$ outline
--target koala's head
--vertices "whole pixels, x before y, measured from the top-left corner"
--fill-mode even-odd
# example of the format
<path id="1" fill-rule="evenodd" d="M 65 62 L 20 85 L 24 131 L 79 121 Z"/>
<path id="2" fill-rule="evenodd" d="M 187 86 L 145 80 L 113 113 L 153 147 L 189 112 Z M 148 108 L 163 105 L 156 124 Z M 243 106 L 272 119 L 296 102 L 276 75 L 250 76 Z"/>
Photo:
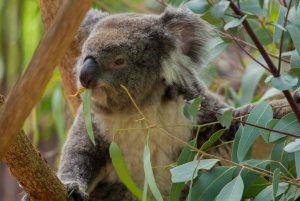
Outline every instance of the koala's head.
<path id="1" fill-rule="evenodd" d="M 160 104 L 165 101 L 171 101 L 179 96 L 183 96 L 186 99 L 193 99 L 198 95 L 199 91 L 198 71 L 206 55 L 206 44 L 209 39 L 209 33 L 211 30 L 208 25 L 204 22 L 196 15 L 190 12 L 186 7 L 176 8 L 168 7 L 165 12 L 160 15 L 120 14 L 111 15 L 94 10 L 90 11 L 85 19 L 77 36 L 82 39 L 82 53 L 76 66 L 77 84 L 87 88 L 93 88 L 92 100 L 94 107 L 110 112 L 119 111 L 129 111 L 134 107 L 124 89 L 119 85 L 124 85 L 128 90 L 139 107 L 148 106 L 154 104 Z"/>

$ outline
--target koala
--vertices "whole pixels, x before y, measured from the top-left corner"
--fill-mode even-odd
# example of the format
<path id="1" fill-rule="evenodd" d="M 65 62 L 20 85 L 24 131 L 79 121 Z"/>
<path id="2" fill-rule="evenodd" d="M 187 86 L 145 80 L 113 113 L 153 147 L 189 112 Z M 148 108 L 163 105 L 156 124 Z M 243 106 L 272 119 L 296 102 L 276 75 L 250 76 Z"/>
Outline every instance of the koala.
<path id="1" fill-rule="evenodd" d="M 215 114 L 205 110 L 200 110 L 192 123 L 183 114 L 184 101 L 204 97 L 201 107 L 216 111 L 229 106 L 208 90 L 205 85 L 198 77 L 208 53 L 207 42 L 214 36 L 212 28 L 197 15 L 192 13 L 186 6 L 175 8 L 168 6 L 161 15 L 130 14 L 109 14 L 93 9 L 89 11 L 77 34 L 77 39 L 83 42 L 80 44 L 81 54 L 75 67 L 77 85 L 92 89 L 91 112 L 92 122 L 96 145 L 91 142 L 86 131 L 82 106 L 78 110 L 66 142 L 63 148 L 58 172 L 58 176 L 75 199 L 81 201 L 114 201 L 118 200 L 127 201 L 139 200 L 128 191 L 117 175 L 112 164 L 109 154 L 110 143 L 114 141 L 118 144 L 122 152 L 129 172 L 136 184 L 142 189 L 144 182 L 143 159 L 143 151 L 147 134 L 145 129 L 125 129 L 129 128 L 146 128 L 150 125 L 142 117 L 121 85 L 127 88 L 136 104 L 146 117 L 155 125 L 162 126 L 185 124 L 204 124 L 217 121 Z M 185 145 L 177 140 L 163 133 L 157 129 L 150 129 L 149 145 L 151 156 L 152 167 L 166 166 L 175 163 Z M 153 169 L 156 182 L 164 200 L 168 200 L 171 184 L 171 175 L 169 171 L 163 171 L 159 168 Z M 195 128 L 183 126 L 163 127 L 168 132 L 186 142 L 195 138 L 196 132 Z M 219 124 L 202 128 L 198 137 L 198 145 L 203 144 L 213 133 L 223 127 Z M 212 150 L 213 154 L 229 159 L 231 155 L 231 144 Z M 256 104 L 251 104 L 232 110 L 235 117 L 248 114 Z M 232 140 L 240 124 L 233 122 L 229 130 L 222 136 L 222 140 Z M 279 118 L 289 112 L 289 108 L 283 108 L 275 111 L 274 116 Z M 187 188 L 182 191 L 181 200 L 185 200 L 188 192 Z M 285 104 L 284 100 L 271 102 L 274 106 Z M 257 151 L 258 155 L 265 152 L 265 146 L 261 146 Z M 117 128 L 125 128 L 121 132 L 116 132 Z"/>

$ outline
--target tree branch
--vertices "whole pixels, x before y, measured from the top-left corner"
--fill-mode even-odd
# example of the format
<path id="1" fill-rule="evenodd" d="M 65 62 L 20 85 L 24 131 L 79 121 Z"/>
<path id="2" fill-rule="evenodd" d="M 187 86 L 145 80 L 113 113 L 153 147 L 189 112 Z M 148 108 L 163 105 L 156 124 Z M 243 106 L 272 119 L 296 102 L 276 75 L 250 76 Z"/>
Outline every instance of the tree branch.
<path id="1" fill-rule="evenodd" d="M 51 27 L 50 27 L 41 43 L 37 49 L 27 69 L 10 94 L 7 102 L 1 110 L 0 113 L 0 160 L 2 159 L 13 142 L 25 120 L 27 118 L 31 111 L 38 101 L 46 85 L 49 81 L 52 75 L 55 66 L 59 63 L 75 35 L 79 26 L 87 11 L 91 7 L 93 0 L 79 1 L 66 0 L 64 1 L 57 14 Z M 25 100 L 27 104 L 23 104 Z"/>

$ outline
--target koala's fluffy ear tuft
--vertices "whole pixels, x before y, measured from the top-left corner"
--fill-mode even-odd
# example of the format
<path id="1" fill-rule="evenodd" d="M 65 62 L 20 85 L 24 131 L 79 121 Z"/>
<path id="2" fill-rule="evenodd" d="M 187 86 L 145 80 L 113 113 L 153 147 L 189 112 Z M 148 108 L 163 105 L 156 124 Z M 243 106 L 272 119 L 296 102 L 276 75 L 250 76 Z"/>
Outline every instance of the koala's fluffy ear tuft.
<path id="1" fill-rule="evenodd" d="M 160 18 L 161 22 L 165 29 L 167 31 L 175 37 L 173 38 L 178 38 L 180 43 L 181 49 L 183 54 L 189 57 L 192 61 L 196 63 L 201 64 L 205 58 L 205 56 L 207 49 L 206 45 L 210 38 L 210 32 L 211 28 L 207 23 L 201 20 L 199 16 L 191 12 L 186 6 L 182 6 L 179 8 L 175 8 L 168 6 L 164 13 L 163 12 Z"/>
<path id="2" fill-rule="evenodd" d="M 82 23 L 76 36 L 76 38 L 80 40 L 82 45 L 84 43 L 90 34 L 97 23 L 101 20 L 109 15 L 109 14 L 96 9 L 92 9 L 90 10 L 89 10 L 85 18 Z"/>

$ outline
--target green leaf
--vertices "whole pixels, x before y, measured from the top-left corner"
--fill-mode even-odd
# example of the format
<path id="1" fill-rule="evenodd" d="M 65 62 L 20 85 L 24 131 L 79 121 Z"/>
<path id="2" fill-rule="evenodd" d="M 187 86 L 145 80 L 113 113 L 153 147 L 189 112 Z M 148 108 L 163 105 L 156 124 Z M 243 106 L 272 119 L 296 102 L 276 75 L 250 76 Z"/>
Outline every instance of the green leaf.
<path id="1" fill-rule="evenodd" d="M 193 118 L 196 116 L 199 111 L 199 107 L 203 100 L 202 96 L 201 98 L 197 98 L 189 102 L 191 102 L 191 103 L 188 110 L 189 115 Z"/>
<path id="2" fill-rule="evenodd" d="M 131 177 L 126 166 L 123 156 L 119 147 L 115 142 L 112 142 L 109 148 L 110 157 L 111 157 L 113 165 L 120 179 L 124 184 L 134 195 L 140 199 L 142 199 L 143 195 L 143 193 L 135 183 Z M 151 201 L 149 200 L 151 199 L 147 198 L 148 201 Z"/>
<path id="3" fill-rule="evenodd" d="M 215 18 L 219 19 L 223 17 L 230 4 L 230 2 L 228 1 L 221 1 L 218 3 L 213 5 L 213 6 L 210 11 L 212 16 Z"/>
<path id="4" fill-rule="evenodd" d="M 93 131 L 91 118 L 90 107 L 91 101 L 92 89 L 86 88 L 83 93 L 83 107 L 84 119 L 86 127 L 87 132 L 89 137 L 94 145 L 96 145 L 95 142 L 94 135 Z"/>
<path id="5" fill-rule="evenodd" d="M 294 152 L 295 162 L 296 168 L 297 178 L 300 178 L 300 151 L 296 151 Z"/>
<path id="6" fill-rule="evenodd" d="M 226 48 L 228 44 L 224 43 L 222 39 L 218 37 L 216 37 L 212 39 L 207 43 L 209 43 L 207 47 L 209 47 L 208 54 L 209 55 L 206 61 L 207 62 L 202 65 L 205 66 L 216 57 L 221 53 L 222 53 L 225 48 Z"/>
<path id="7" fill-rule="evenodd" d="M 242 11 L 244 12 L 248 12 L 252 13 L 256 15 L 263 16 L 267 17 L 266 13 L 265 13 L 260 1 L 246 1 L 244 2 L 240 2 L 240 6 Z"/>
<path id="8" fill-rule="evenodd" d="M 189 181 L 197 177 L 197 172 L 199 172 L 194 170 L 198 170 L 202 169 L 206 170 L 209 170 L 220 160 L 216 159 L 203 159 L 199 162 L 198 160 L 192 161 L 176 167 L 172 168 L 170 171 L 172 175 L 172 181 L 173 183 Z"/>
<path id="9" fill-rule="evenodd" d="M 255 197 L 264 189 L 268 186 L 269 186 L 269 181 L 268 181 L 264 178 L 261 176 L 260 176 L 243 195 L 243 198 L 251 198 Z"/>
<path id="10" fill-rule="evenodd" d="M 280 180 L 281 173 L 279 169 L 275 169 L 274 173 L 273 174 L 273 183 L 272 185 L 273 189 L 272 187 L 273 193 L 273 200 L 275 200 L 277 193 Z"/>
<path id="11" fill-rule="evenodd" d="M 287 200 L 290 201 L 296 201 L 297 199 L 300 195 L 300 189 L 294 185 L 290 185 L 289 188 L 286 193 L 287 197 Z"/>
<path id="12" fill-rule="evenodd" d="M 220 193 L 217 197 L 216 201 L 239 201 L 241 200 L 244 188 L 244 184 L 242 179 L 240 175 L 237 176 L 237 177 L 230 182 L 224 186 Z"/>
<path id="13" fill-rule="evenodd" d="M 231 95 L 232 99 L 233 97 L 234 107 L 236 108 L 241 106 L 241 99 L 235 90 L 230 87 L 229 86 L 229 91 Z"/>
<path id="14" fill-rule="evenodd" d="M 271 201 L 273 197 L 273 190 L 272 186 L 269 186 L 263 190 L 260 194 L 255 197 L 254 201 Z M 276 195 L 276 197 L 284 193 L 288 188 L 288 184 L 284 183 L 279 183 L 278 188 Z"/>
<path id="15" fill-rule="evenodd" d="M 193 121 L 193 117 L 189 114 L 189 110 L 190 104 L 186 103 L 183 108 L 183 112 L 185 116 L 185 117 L 191 121 Z"/>
<path id="16" fill-rule="evenodd" d="M 206 13 L 209 9 L 209 3 L 208 5 L 207 1 L 199 0 L 194 0 L 187 2 L 187 5 L 189 9 L 195 13 L 202 14 Z"/>
<path id="17" fill-rule="evenodd" d="M 238 150 L 238 160 L 242 162 L 246 154 L 252 145 L 253 142 L 258 138 L 260 134 L 258 128 L 252 127 L 254 126 L 245 125 L 244 130 L 239 143 Z M 273 118 L 273 114 L 272 109 L 269 103 L 265 102 L 260 102 L 257 106 L 253 108 L 247 120 L 248 123 L 264 125 Z"/>
<path id="18" fill-rule="evenodd" d="M 209 148 L 223 135 L 226 130 L 227 129 L 223 129 L 221 130 L 220 130 L 216 132 L 210 137 L 208 141 L 207 141 L 201 146 L 200 150 L 204 151 Z"/>
<path id="19" fill-rule="evenodd" d="M 273 129 L 281 131 L 295 134 L 299 134 L 300 128 L 300 126 L 296 117 L 294 113 L 290 113 L 281 118 L 279 122 L 275 125 Z M 285 137 L 285 135 L 277 133 L 272 131 L 270 134 L 270 135 L 269 141 L 272 142 L 278 141 L 277 140 Z"/>
<path id="20" fill-rule="evenodd" d="M 242 134 L 243 132 L 243 130 L 244 128 L 242 124 L 237 131 L 235 135 L 235 137 L 232 150 L 232 161 L 236 163 L 239 163 L 237 156 L 238 145 Z"/>
<path id="21" fill-rule="evenodd" d="M 60 145 L 64 145 L 63 144 L 65 140 L 65 120 L 63 110 L 64 112 L 63 105 L 63 100 L 62 93 L 59 87 L 53 92 L 53 94 L 51 102 L 52 113 L 58 136 Z"/>
<path id="22" fill-rule="evenodd" d="M 300 68 L 300 57 L 297 51 L 295 49 L 293 52 L 292 50 L 291 58 L 290 63 L 291 61 L 291 68 Z M 299 76 L 298 74 L 297 76 Z"/>
<path id="23" fill-rule="evenodd" d="M 143 157 L 144 166 L 145 178 L 146 179 L 150 189 L 153 195 L 157 201 L 163 201 L 163 199 L 157 186 L 155 180 L 151 163 L 150 158 L 150 152 L 148 144 L 149 139 L 149 135 L 148 133 L 147 138 L 145 144 L 144 152 Z"/>
<path id="24" fill-rule="evenodd" d="M 265 80 L 265 81 L 263 82 L 268 83 L 270 82 L 273 77 L 274 79 L 274 76 L 273 75 L 269 75 Z"/>
<path id="25" fill-rule="evenodd" d="M 181 153 L 178 159 L 177 166 L 178 166 L 193 160 L 197 152 L 192 150 L 189 146 L 185 146 L 185 147 Z M 170 194 L 170 199 L 168 200 L 177 201 L 179 200 L 182 189 L 184 187 L 185 183 L 186 182 L 182 182 L 178 183 L 172 183 Z M 197 143 L 195 139 L 191 141 L 190 140 L 189 144 L 195 147 L 196 147 Z"/>
<path id="26" fill-rule="evenodd" d="M 245 72 L 243 76 L 242 83 L 242 93 L 241 104 L 244 105 L 252 102 L 253 97 L 254 95 L 254 93 L 259 82 L 265 71 L 265 69 L 260 66 L 254 61 L 252 61 L 247 67 Z M 263 57 L 260 57 L 256 59 L 264 64 L 266 64 L 265 63 L 262 58 Z"/>
<path id="27" fill-rule="evenodd" d="M 298 6 L 297 11 L 295 7 L 295 6 L 291 8 L 288 17 L 288 21 L 291 22 L 286 27 L 288 30 L 290 34 L 295 46 L 298 53 L 300 56 L 300 39 L 299 41 L 300 34 L 300 30 L 299 25 L 300 27 L 300 20 L 299 22 L 300 16 L 300 10 Z"/>
<path id="28" fill-rule="evenodd" d="M 212 12 L 206 12 L 205 14 L 201 16 L 202 19 L 206 21 L 210 24 L 213 25 L 217 25 L 221 23 L 222 21 L 221 19 L 217 19 L 212 16 L 211 13 Z"/>
<path id="29" fill-rule="evenodd" d="M 289 153 L 293 153 L 299 151 L 300 151 L 300 139 L 297 139 L 293 142 L 291 142 L 284 147 L 284 151 L 288 152 Z"/>
<path id="30" fill-rule="evenodd" d="M 280 5 L 278 1 L 271 0 L 269 4 L 269 21 L 273 22 L 277 22 L 279 15 L 280 9 Z M 272 32 L 274 31 L 274 27 L 272 27 Z"/>
<path id="31" fill-rule="evenodd" d="M 277 89 L 272 87 L 273 88 L 268 89 L 259 100 L 258 102 L 260 102 L 272 97 L 276 96 L 283 93 L 281 92 L 283 91 L 281 91 Z"/>
<path id="32" fill-rule="evenodd" d="M 197 180 L 194 185 L 192 189 L 191 196 L 191 200 L 194 201 L 211 201 L 215 200 L 215 198 L 219 193 L 224 186 L 232 180 L 232 175 L 234 167 L 230 167 L 222 166 L 223 167 L 218 167 L 214 168 L 209 171 L 203 173 Z"/>
<path id="33" fill-rule="evenodd" d="M 293 72 L 289 71 L 287 72 L 285 72 L 278 77 L 274 77 L 271 81 L 271 82 L 273 86 L 274 87 L 280 90 L 288 90 L 290 89 L 298 83 L 298 78 Z"/>
<path id="34" fill-rule="evenodd" d="M 283 32 L 287 31 L 286 28 L 285 28 L 280 24 L 279 24 L 276 22 L 271 21 L 269 24 L 273 25 L 278 28 L 282 31 L 285 31 Z"/>
<path id="35" fill-rule="evenodd" d="M 242 173 L 241 171 L 241 176 L 243 180 L 244 184 L 244 188 L 246 192 L 256 181 L 260 176 L 261 175 L 257 173 L 247 169 L 243 169 Z M 241 164 L 251 168 L 255 167 L 263 169 L 265 169 L 269 161 L 263 160 L 248 160 L 241 163 Z M 236 176 L 240 173 L 241 169 L 239 166 L 238 168 L 236 168 L 234 172 L 234 176 Z"/>
<path id="36" fill-rule="evenodd" d="M 226 129 L 229 129 L 230 126 L 233 118 L 232 115 L 232 109 L 228 108 L 223 108 L 218 110 L 218 113 L 221 113 L 222 115 L 217 114 L 217 116 L 216 114 L 218 120 L 223 127 L 226 127 Z"/>
<path id="37" fill-rule="evenodd" d="M 287 11 L 287 8 L 283 7 L 285 6 L 280 5 L 279 16 L 278 14 L 277 24 L 281 25 L 281 27 L 284 23 L 285 16 Z M 282 31 L 280 28 L 276 27 L 275 28 L 275 29 L 273 33 L 273 41 L 274 43 L 281 37 Z"/>
<path id="38" fill-rule="evenodd" d="M 285 140 L 278 144 L 274 144 L 271 154 L 271 160 L 274 161 L 278 161 L 280 164 L 272 162 L 270 164 L 270 171 L 273 172 L 277 169 L 279 169 L 281 173 L 287 174 L 286 169 L 288 169 L 288 156 L 286 152 L 285 153 L 284 149 L 286 142 Z"/>
<path id="39" fill-rule="evenodd" d="M 259 4 L 261 8 L 262 10 L 264 6 L 264 0 L 259 0 Z"/>
<path id="40" fill-rule="evenodd" d="M 168 3 L 175 7 L 176 7 L 180 6 L 183 2 L 183 0 L 169 0 Z"/>
<path id="41" fill-rule="evenodd" d="M 272 37 L 267 29 L 259 24 L 258 24 L 253 21 L 248 21 L 252 29 L 255 33 L 258 38 L 262 44 L 263 45 L 268 45 L 272 43 Z M 246 41 L 250 43 L 251 44 L 255 45 L 249 35 L 246 35 Z"/>
<path id="42" fill-rule="evenodd" d="M 224 30 L 228 30 L 228 29 L 236 27 L 242 24 L 242 22 L 246 19 L 247 15 L 245 15 L 240 19 L 236 19 L 229 22 L 224 26 Z"/>
<path id="43" fill-rule="evenodd" d="M 268 143 L 269 143 L 269 139 L 271 131 L 263 129 L 259 129 L 260 134 L 264 140 Z M 265 126 L 267 128 L 273 129 L 273 128 L 279 121 L 279 119 L 273 119 L 269 121 Z"/>
<path id="44" fill-rule="evenodd" d="M 299 4 L 299 2 L 300 0 L 294 0 L 296 10 L 298 8 Z"/>

